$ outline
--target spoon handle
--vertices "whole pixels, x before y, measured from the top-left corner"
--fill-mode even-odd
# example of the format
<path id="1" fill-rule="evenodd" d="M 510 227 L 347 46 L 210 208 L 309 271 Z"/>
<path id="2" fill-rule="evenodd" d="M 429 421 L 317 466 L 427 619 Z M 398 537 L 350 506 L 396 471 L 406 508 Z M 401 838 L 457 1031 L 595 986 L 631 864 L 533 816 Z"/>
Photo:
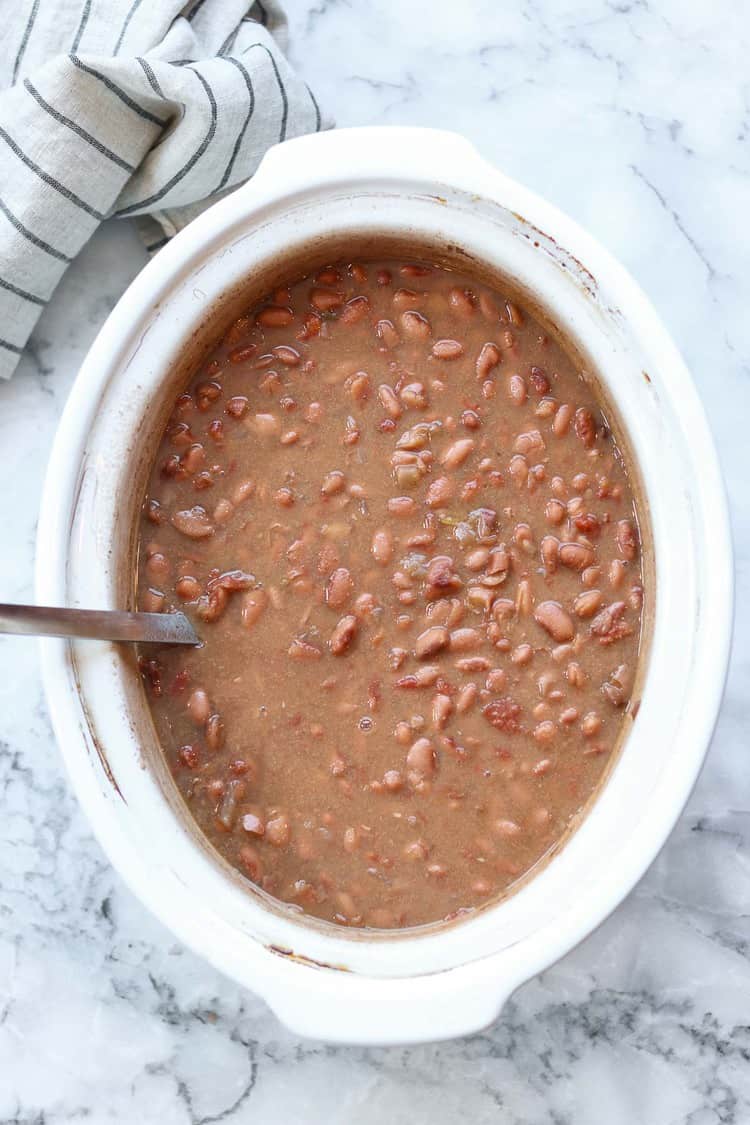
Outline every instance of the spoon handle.
<path id="1" fill-rule="evenodd" d="M 199 644 L 200 640 L 186 616 L 179 612 L 166 614 L 100 610 L 89 610 L 21 605 L 0 604 L 0 633 L 84 638 L 149 643 Z"/>

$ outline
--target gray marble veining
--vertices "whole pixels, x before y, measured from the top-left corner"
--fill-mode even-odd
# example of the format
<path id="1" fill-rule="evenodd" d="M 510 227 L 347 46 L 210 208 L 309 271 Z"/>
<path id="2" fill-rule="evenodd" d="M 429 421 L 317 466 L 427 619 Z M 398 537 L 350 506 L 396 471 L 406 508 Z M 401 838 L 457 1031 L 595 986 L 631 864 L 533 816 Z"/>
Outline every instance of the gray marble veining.
<path id="1" fill-rule="evenodd" d="M 500 1122 L 521 1125 L 742 1125 L 750 1120 L 750 801 L 748 789 L 750 513 L 745 427 L 750 416 L 750 319 L 747 315 L 750 226 L 746 220 L 750 170 L 750 87 L 746 81 L 750 14 L 737 0 L 550 0 L 467 0 L 459 6 L 438 0 L 295 0 L 290 5 L 293 60 L 340 124 L 405 123 L 444 126 L 466 133 L 487 157 L 579 219 L 632 270 L 668 324 L 694 373 L 720 448 L 733 510 L 738 574 L 737 634 L 727 696 L 706 769 L 672 839 L 639 887 L 603 927 L 558 965 L 520 989 L 493 1029 L 471 1040 L 409 1049 L 346 1049 L 297 1041 L 263 1006 L 182 947 L 146 913 L 110 868 L 67 788 L 42 699 L 34 642 L 0 638 L 0 1123 L 136 1122 L 182 1125 L 213 1122 L 328 1123 Z M 131 226 L 108 224 L 73 266 L 37 328 L 28 354 L 10 385 L 0 386 L 2 453 L 0 586 L 4 599 L 30 599 L 35 523 L 44 467 L 55 425 L 86 347 L 145 257 Z"/>

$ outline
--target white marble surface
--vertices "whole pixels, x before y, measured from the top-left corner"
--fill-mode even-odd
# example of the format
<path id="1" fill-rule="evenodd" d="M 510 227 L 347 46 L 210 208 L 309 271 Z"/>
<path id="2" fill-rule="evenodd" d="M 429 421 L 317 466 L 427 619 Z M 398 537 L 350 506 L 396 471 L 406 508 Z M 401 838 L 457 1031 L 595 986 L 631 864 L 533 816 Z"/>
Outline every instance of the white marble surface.
<path id="1" fill-rule="evenodd" d="M 727 1125 L 750 1122 L 750 795 L 748 791 L 750 514 L 746 436 L 741 429 L 750 418 L 749 201 L 750 14 L 739 0 L 465 0 L 293 0 L 291 24 L 294 60 L 340 124 L 407 123 L 448 126 L 466 133 L 487 156 L 585 223 L 635 273 L 668 324 L 694 372 L 721 450 L 733 510 L 738 570 L 737 635 L 727 696 L 706 769 L 676 832 L 644 881 L 601 930 L 557 966 L 519 990 L 494 1028 L 474 1039 L 407 1050 L 333 1048 L 294 1040 L 256 998 L 240 990 L 178 944 L 131 896 L 95 844 L 63 776 L 43 702 L 33 641 L 0 641 L 0 1123 L 239 1123 L 501 1122 L 516 1125 Z M 132 227 L 109 225 L 97 235 L 57 292 L 11 385 L 0 386 L 0 430 L 4 487 L 0 488 L 0 596 L 5 600 L 30 599 L 36 513 L 47 450 L 79 362 L 99 326 L 145 258 Z"/>

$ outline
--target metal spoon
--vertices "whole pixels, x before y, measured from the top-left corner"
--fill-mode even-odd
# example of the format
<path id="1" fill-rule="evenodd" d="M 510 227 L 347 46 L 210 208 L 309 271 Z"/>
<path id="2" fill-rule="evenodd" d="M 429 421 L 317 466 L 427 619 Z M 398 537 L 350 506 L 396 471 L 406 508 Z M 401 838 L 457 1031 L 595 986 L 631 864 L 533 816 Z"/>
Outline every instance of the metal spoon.
<path id="1" fill-rule="evenodd" d="M 101 610 L 88 610 L 20 605 L 0 604 L 0 633 L 70 637 L 148 643 L 197 645 L 201 643 L 188 618 L 182 613 L 148 613 Z"/>

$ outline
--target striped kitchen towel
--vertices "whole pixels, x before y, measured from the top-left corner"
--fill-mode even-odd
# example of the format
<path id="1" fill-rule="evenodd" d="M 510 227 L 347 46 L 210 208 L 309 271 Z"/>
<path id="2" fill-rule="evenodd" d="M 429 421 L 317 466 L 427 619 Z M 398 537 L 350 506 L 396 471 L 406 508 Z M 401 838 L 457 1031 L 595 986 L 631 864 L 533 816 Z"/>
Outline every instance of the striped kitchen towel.
<path id="1" fill-rule="evenodd" d="M 0 322 L 0 377 L 10 377 L 41 311 L 66 268 L 105 217 L 140 216 L 150 250 L 156 249 L 205 207 L 252 175 L 269 145 L 322 126 L 314 95 L 284 59 L 286 20 L 276 0 L 80 0 L 23 0 L 7 10 L 0 50 Z"/>

